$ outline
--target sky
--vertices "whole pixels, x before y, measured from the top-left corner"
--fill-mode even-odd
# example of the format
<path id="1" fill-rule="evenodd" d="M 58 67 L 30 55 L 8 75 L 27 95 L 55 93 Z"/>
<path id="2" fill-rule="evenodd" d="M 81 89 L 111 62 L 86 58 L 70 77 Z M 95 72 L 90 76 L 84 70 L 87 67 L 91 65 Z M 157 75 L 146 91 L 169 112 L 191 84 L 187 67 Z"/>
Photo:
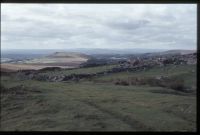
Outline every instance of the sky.
<path id="1" fill-rule="evenodd" d="M 82 48 L 125 49 L 134 48 L 157 49 L 197 49 L 197 4 L 1 4 L 1 49 L 67 49 Z"/>

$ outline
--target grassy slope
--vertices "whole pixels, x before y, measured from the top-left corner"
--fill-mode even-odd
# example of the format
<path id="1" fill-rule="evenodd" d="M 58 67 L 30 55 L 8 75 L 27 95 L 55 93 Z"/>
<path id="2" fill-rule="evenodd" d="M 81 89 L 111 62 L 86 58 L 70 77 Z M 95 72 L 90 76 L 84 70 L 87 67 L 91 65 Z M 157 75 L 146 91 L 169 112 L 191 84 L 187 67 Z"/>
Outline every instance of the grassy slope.
<path id="1" fill-rule="evenodd" d="M 118 86 L 111 84 L 107 84 L 90 82 L 68 83 L 64 83 L 54 82 L 54 83 L 34 81 L 20 81 L 7 77 L 2 77 L 1 83 L 6 87 L 13 87 L 22 84 L 28 89 L 36 89 L 42 92 L 38 93 L 32 94 L 26 97 L 20 96 L 2 97 L 7 102 L 2 102 L 3 107 L 2 110 L 2 115 L 1 130 L 77 130 L 93 130 L 97 131 L 106 130 L 114 130 L 143 131 L 147 131 L 151 130 L 156 131 L 195 131 L 196 117 L 196 96 L 188 96 L 159 93 L 155 93 L 152 91 L 174 91 L 158 87 L 138 86 Z M 141 73 L 141 75 L 148 74 L 147 72 L 145 73 Z M 126 76 L 128 75 L 122 74 L 120 76 Z M 180 69 L 176 71 L 181 71 Z M 194 79 L 193 76 L 190 77 Z"/>
<path id="2" fill-rule="evenodd" d="M 56 71 L 52 72 L 54 71 L 48 71 L 40 74 L 43 75 L 50 75 L 48 76 L 54 75 L 52 76 L 57 75 L 65 75 L 76 74 L 80 74 L 93 73 L 105 71 L 110 69 L 116 66 L 117 65 L 108 65 L 104 66 L 92 67 L 87 68 L 73 69 L 69 70 L 67 69 L 60 71 Z"/>
<path id="3" fill-rule="evenodd" d="M 95 80 L 102 81 L 111 81 L 115 79 L 120 78 L 124 79 L 130 77 L 152 77 L 161 76 L 178 77 L 183 78 L 186 85 L 187 86 L 191 86 L 196 87 L 196 65 L 179 65 L 175 66 L 171 65 L 172 66 L 168 66 L 161 68 L 159 67 L 151 69 L 145 71 L 135 72 L 125 72 L 117 73 L 107 76 L 100 77 L 95 79 Z"/>

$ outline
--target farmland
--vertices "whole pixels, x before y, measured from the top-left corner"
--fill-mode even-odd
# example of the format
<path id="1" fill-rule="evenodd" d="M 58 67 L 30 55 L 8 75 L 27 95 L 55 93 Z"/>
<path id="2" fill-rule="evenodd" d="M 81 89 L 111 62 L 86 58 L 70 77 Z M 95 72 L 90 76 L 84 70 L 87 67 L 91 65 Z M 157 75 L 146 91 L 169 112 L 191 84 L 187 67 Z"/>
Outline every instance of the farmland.
<path id="1" fill-rule="evenodd" d="M 6 70 L 6 69 L 9 70 L 13 71 L 22 70 L 36 70 L 41 69 L 47 67 L 53 67 L 55 66 L 63 68 L 72 68 L 79 67 L 80 64 L 87 61 L 89 58 L 89 56 L 83 54 L 71 52 L 72 53 L 55 52 L 53 54 L 37 58 L 27 59 L 14 60 L 10 62 L 6 63 L 1 63 L 1 69 Z"/>

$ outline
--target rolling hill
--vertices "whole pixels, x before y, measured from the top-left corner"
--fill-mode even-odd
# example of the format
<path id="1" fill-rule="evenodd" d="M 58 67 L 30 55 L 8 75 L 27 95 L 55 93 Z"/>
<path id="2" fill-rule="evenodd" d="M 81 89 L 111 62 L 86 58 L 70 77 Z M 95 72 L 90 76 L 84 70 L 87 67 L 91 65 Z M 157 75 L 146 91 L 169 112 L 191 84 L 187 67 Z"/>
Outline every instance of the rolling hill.
<path id="1" fill-rule="evenodd" d="M 55 52 L 55 53 L 45 56 L 39 58 L 35 58 L 31 59 L 18 61 L 11 63 L 2 63 L 1 66 L 2 69 L 17 70 L 24 69 L 22 70 L 31 69 L 36 69 L 36 70 L 47 67 L 55 67 L 68 68 L 72 68 L 79 67 L 80 64 L 87 61 L 89 58 L 89 56 L 81 53 L 71 52 Z"/>

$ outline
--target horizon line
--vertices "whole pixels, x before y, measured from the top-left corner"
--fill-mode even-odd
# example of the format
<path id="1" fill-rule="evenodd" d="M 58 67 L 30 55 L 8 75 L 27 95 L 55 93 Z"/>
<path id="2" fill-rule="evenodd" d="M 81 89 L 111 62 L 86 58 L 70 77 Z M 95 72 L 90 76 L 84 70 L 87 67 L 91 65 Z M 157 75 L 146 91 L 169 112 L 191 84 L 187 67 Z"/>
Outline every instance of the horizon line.
<path id="1" fill-rule="evenodd" d="M 189 49 L 175 48 L 164 49 L 160 49 L 146 48 L 63 48 L 65 49 L 57 48 L 50 48 L 52 49 L 44 48 L 39 49 L 37 48 L 24 48 L 26 49 L 18 48 L 1 48 L 1 50 L 65 50 L 80 49 L 98 49 L 113 50 L 120 50 L 133 49 L 137 49 L 152 50 L 198 50 L 196 49 Z"/>

